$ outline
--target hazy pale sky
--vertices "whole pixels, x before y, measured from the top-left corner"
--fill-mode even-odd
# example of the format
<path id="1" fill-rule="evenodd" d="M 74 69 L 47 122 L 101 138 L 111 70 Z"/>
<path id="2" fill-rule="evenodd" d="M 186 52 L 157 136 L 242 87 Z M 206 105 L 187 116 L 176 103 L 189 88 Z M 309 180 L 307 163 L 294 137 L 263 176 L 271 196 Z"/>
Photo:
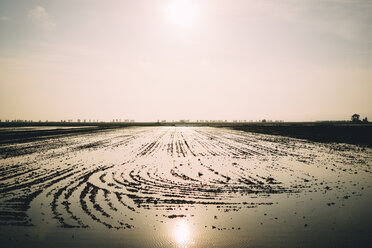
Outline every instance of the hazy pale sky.
<path id="1" fill-rule="evenodd" d="M 142 120 L 213 119 L 279 119 L 295 121 L 337 119 L 348 119 L 355 112 L 372 119 L 372 1 L 332 0 L 325 1 L 265 0 L 188 0 L 109 0 L 0 0 L 0 119 L 95 119 L 110 120 L 114 118 Z"/>

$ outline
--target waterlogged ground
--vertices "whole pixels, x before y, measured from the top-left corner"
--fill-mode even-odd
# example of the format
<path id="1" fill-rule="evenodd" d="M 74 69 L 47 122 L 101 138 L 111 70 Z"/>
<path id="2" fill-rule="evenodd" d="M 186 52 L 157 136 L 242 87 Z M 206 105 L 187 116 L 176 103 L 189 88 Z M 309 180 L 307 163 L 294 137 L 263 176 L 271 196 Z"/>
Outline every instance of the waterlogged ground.
<path id="1" fill-rule="evenodd" d="M 202 127 L 142 127 L 109 130 L 88 134 L 46 139 L 41 141 L 0 146 L 0 241 L 8 247 L 34 246 L 39 247 L 99 247 L 103 246 L 118 247 L 335 247 L 348 247 L 370 244 L 372 234 L 372 149 L 344 144 L 324 144 L 277 136 L 257 134 L 220 128 Z"/>

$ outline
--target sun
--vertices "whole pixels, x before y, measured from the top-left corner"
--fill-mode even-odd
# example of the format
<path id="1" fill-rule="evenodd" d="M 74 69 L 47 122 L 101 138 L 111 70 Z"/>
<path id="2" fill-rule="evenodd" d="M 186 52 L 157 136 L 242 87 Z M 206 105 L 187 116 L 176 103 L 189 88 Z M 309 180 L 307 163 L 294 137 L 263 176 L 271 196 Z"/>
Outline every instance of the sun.
<path id="1" fill-rule="evenodd" d="M 191 1 L 189 0 L 173 0 L 171 4 L 169 5 L 167 9 L 167 13 L 168 17 L 172 23 L 178 26 L 184 27 L 188 27 L 192 25 L 199 13 L 199 9 L 197 5 Z"/>

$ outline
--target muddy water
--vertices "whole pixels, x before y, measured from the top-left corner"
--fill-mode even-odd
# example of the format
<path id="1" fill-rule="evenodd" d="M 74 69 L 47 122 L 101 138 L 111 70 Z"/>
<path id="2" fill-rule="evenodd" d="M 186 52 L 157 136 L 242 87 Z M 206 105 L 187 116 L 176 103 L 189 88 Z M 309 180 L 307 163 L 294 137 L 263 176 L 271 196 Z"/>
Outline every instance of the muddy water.
<path id="1" fill-rule="evenodd" d="M 289 138 L 207 127 L 143 127 L 120 129 L 69 137 L 51 139 L 28 143 L 1 146 L 0 163 L 0 240 L 8 246 L 20 247 L 32 245 L 41 247 L 60 246 L 80 247 L 84 246 L 141 247 L 270 247 L 276 246 L 289 247 L 340 246 L 351 247 L 356 245 L 367 244 L 371 241 L 372 166 L 372 149 L 343 144 L 322 144 Z"/>

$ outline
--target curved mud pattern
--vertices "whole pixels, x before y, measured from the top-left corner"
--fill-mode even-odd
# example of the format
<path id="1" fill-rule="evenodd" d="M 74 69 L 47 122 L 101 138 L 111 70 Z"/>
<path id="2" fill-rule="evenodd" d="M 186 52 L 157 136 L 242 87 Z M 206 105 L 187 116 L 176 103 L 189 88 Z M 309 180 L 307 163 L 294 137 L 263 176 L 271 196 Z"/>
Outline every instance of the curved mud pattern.
<path id="1" fill-rule="evenodd" d="M 0 225 L 52 225 L 66 227 L 84 228 L 99 225 L 109 228 L 124 229 L 136 228 L 140 225 L 136 222 L 138 218 L 161 223 L 167 219 L 189 217 L 178 210 L 212 206 L 222 212 L 237 211 L 243 208 L 254 208 L 264 205 L 276 204 L 272 200 L 273 195 L 303 194 L 320 191 L 335 191 L 334 197 L 324 204 L 331 206 L 341 203 L 352 197 L 357 197 L 362 187 L 368 187 L 368 183 L 362 184 L 371 177 L 372 149 L 342 144 L 321 144 L 276 136 L 248 133 L 234 130 L 203 127 L 146 127 L 112 130 L 72 137 L 63 137 L 27 143 L 1 146 L 0 175 Z"/>

